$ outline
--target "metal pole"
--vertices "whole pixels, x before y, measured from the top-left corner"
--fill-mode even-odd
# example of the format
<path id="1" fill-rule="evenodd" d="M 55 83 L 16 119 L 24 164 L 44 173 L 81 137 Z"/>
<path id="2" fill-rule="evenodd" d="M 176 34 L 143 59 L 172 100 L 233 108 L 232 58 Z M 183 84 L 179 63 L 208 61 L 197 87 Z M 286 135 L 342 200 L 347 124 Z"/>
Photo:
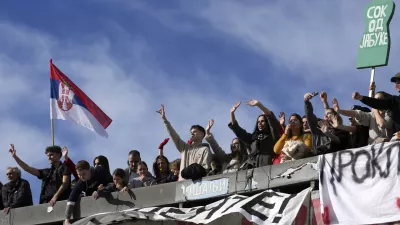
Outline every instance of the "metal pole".
<path id="1" fill-rule="evenodd" d="M 371 85 L 374 81 L 375 73 L 375 67 L 372 67 L 371 74 L 370 83 Z M 374 94 L 375 90 L 370 90 L 369 93 L 369 97 L 373 97 L 375 93 Z"/>
<path id="2" fill-rule="evenodd" d="M 51 119 L 51 126 L 52 140 L 52 145 L 55 145 L 54 136 L 54 119 Z"/>

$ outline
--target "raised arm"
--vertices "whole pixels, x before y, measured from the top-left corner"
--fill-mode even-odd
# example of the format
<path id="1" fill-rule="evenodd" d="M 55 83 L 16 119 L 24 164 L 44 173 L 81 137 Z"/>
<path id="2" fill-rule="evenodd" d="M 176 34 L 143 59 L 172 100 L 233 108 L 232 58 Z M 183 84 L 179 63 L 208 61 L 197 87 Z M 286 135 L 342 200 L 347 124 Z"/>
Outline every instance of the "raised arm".
<path id="1" fill-rule="evenodd" d="M 225 153 L 219 145 L 210 131 L 214 123 L 214 121 L 213 119 L 209 121 L 209 122 L 206 129 L 206 134 L 205 139 L 210 145 L 212 150 L 215 154 L 219 161 L 224 162 L 229 162 L 230 160 L 229 156 Z"/>
<path id="2" fill-rule="evenodd" d="M 393 104 L 393 96 L 390 96 L 386 98 L 382 99 L 377 99 L 365 96 L 361 96 L 358 92 L 354 92 L 352 96 L 352 97 L 354 100 L 358 100 L 360 101 L 366 105 L 379 110 L 392 110 Z"/>
<path id="3" fill-rule="evenodd" d="M 386 122 L 382 115 L 381 115 L 377 109 L 372 109 L 372 113 L 375 115 L 375 119 L 380 129 L 384 129 L 388 127 L 384 126 L 386 125 Z"/>
<path id="4" fill-rule="evenodd" d="M 35 168 L 29 166 L 24 162 L 16 155 L 16 151 L 13 144 L 10 144 L 10 149 L 9 151 L 11 155 L 20 167 L 26 171 L 27 172 L 35 176 L 40 176 L 39 170 Z"/>
<path id="5" fill-rule="evenodd" d="M 164 146 L 168 143 L 169 139 L 170 138 L 166 138 L 165 140 L 164 138 L 164 141 L 160 143 L 159 148 L 159 156 L 163 156 L 164 154 L 163 155 L 163 150 Z"/>
<path id="6" fill-rule="evenodd" d="M 74 162 L 70 159 L 68 155 L 68 151 L 67 147 L 64 146 L 62 151 L 62 155 L 64 158 L 64 163 L 68 168 L 69 170 L 73 175 L 75 179 L 79 179 L 78 174 L 77 174 Z"/>
<path id="7" fill-rule="evenodd" d="M 257 100 L 249 100 L 245 102 L 247 103 L 246 104 L 253 107 L 256 106 L 261 109 L 261 110 L 264 114 L 269 116 L 270 115 L 272 114 L 270 110 L 263 105 L 262 103 Z"/>
<path id="8" fill-rule="evenodd" d="M 356 115 L 355 111 L 353 110 L 344 110 L 340 109 L 339 103 L 338 102 L 336 98 L 333 98 L 332 100 L 332 104 L 333 108 L 336 112 L 340 114 L 348 117 L 353 117 L 353 119 Z"/>
<path id="9" fill-rule="evenodd" d="M 161 117 L 163 120 L 166 128 L 177 149 L 181 152 L 186 148 L 187 144 L 186 142 L 182 140 L 170 123 L 167 119 L 166 116 L 164 106 L 162 103 L 160 110 L 158 111 L 157 111 L 161 116 Z"/>
<path id="10" fill-rule="evenodd" d="M 237 124 L 236 118 L 235 116 L 235 112 L 240 105 L 241 103 L 241 101 L 238 102 L 237 101 L 233 107 L 232 107 L 230 111 L 231 122 L 232 126 L 233 124 Z"/>
<path id="11" fill-rule="evenodd" d="M 325 111 L 329 109 L 330 109 L 330 107 L 328 103 L 328 97 L 326 92 L 324 91 L 320 93 L 320 97 L 322 104 L 323 102 L 324 109 Z"/>

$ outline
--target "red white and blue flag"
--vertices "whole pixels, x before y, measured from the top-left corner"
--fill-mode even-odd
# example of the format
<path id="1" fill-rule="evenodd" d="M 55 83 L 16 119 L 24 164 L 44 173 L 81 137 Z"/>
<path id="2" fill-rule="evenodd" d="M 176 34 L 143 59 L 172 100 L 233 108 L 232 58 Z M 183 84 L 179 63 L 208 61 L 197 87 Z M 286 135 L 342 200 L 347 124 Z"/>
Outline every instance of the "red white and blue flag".
<path id="1" fill-rule="evenodd" d="M 112 121 L 93 101 L 64 74 L 50 61 L 50 83 L 51 87 L 50 108 L 50 119 L 72 120 L 81 125 L 97 133 L 102 136 L 107 138 L 108 135 L 105 129 L 110 125 Z"/>

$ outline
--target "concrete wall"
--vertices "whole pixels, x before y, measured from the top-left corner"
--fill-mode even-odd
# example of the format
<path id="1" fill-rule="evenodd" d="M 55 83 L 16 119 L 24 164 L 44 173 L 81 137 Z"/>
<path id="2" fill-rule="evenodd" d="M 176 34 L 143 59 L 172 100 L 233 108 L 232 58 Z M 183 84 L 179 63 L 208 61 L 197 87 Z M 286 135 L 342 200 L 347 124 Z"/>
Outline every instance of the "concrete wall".
<path id="1" fill-rule="evenodd" d="M 144 207 L 170 205 L 178 206 L 179 203 L 187 203 L 196 204 L 196 201 L 188 201 L 181 188 L 196 184 L 191 180 L 173 183 L 164 184 L 143 188 L 133 189 L 131 195 L 124 193 L 114 193 L 108 198 L 102 198 L 95 200 L 90 197 L 83 198 L 79 204 L 76 204 L 74 219 L 80 219 L 98 213 L 111 212 L 135 207 L 140 208 Z M 226 194 L 213 196 L 211 197 L 222 197 L 233 194 L 250 193 L 260 191 L 271 188 L 275 188 L 318 180 L 317 171 L 307 164 L 299 170 L 295 171 L 290 177 L 274 178 L 281 174 L 306 163 L 317 161 L 317 157 L 312 157 L 281 164 L 257 168 L 253 170 L 244 171 L 240 171 L 236 173 L 223 174 L 204 178 L 203 181 L 224 178 L 229 180 L 228 190 Z M 62 222 L 65 218 L 65 213 L 66 201 L 57 203 L 51 213 L 47 213 L 48 204 L 44 204 L 14 209 L 7 215 L 0 211 L 0 225 L 17 224 L 25 225 L 40 224 L 56 224 Z M 201 195 L 196 197 L 201 199 Z"/>

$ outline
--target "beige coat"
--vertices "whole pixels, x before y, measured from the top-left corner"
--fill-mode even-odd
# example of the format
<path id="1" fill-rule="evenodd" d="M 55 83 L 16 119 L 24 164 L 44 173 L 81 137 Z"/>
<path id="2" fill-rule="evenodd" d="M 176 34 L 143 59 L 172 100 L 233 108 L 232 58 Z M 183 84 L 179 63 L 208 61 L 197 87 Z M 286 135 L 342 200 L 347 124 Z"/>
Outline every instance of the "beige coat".
<path id="1" fill-rule="evenodd" d="M 210 165 L 212 158 L 212 154 L 209 145 L 205 143 L 197 144 L 199 145 L 193 145 L 195 144 L 190 145 L 183 141 L 171 125 L 169 121 L 164 121 L 165 126 L 168 132 L 176 147 L 181 154 L 181 162 L 180 167 L 179 180 L 184 180 L 181 176 L 181 171 L 188 166 L 194 163 L 201 164 L 207 171 L 210 167 Z"/>

